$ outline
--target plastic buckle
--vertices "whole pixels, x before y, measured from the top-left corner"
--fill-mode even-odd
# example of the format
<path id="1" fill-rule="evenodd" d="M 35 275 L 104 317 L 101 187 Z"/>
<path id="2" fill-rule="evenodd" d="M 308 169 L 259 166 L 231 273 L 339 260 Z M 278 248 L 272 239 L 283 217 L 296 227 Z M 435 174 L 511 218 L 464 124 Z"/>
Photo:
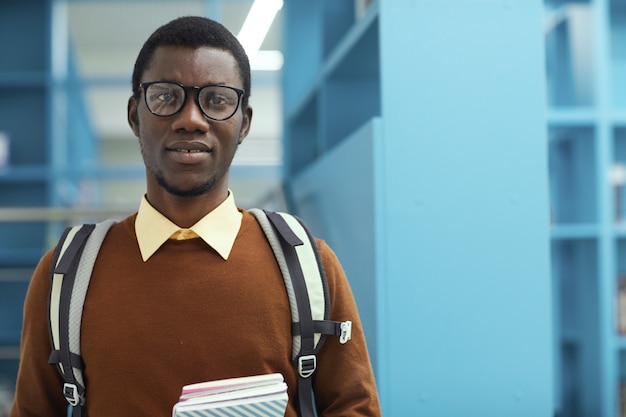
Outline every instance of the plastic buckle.
<path id="1" fill-rule="evenodd" d="M 66 399 L 70 405 L 75 406 L 80 404 L 80 397 L 78 392 L 78 388 L 75 384 L 65 383 L 63 387 L 63 393 Z"/>
<path id="2" fill-rule="evenodd" d="M 299 375 L 303 378 L 307 378 L 311 376 L 315 372 L 316 368 L 316 355 L 305 355 L 307 356 L 302 356 L 298 358 L 298 371 Z"/>
<path id="3" fill-rule="evenodd" d="M 352 326 L 352 322 L 350 321 L 345 321 L 347 322 L 342 322 L 340 326 L 341 331 L 340 338 L 339 340 L 341 344 L 344 344 L 351 340 Z"/>

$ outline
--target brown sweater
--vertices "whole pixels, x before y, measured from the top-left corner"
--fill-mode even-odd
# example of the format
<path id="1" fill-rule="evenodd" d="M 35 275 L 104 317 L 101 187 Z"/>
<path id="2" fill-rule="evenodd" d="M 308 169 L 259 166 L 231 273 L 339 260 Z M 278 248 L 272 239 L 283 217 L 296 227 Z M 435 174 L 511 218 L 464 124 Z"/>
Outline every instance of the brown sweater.
<path id="1" fill-rule="evenodd" d="M 263 233 L 252 215 L 244 211 L 241 228 L 227 262 L 200 239 L 169 241 L 146 262 L 142 261 L 134 231 L 135 214 L 111 228 L 99 253 L 86 299 L 81 334 L 81 345 L 87 382 L 87 416 L 92 417 L 169 417 L 183 385 L 215 379 L 278 372 L 285 376 L 290 400 L 286 416 L 295 417 L 296 373 L 291 361 L 290 309 L 282 277 Z M 319 354 L 314 386 L 320 416 L 380 416 L 375 384 L 358 314 L 346 277 L 333 252 L 323 241 L 318 241 L 328 280 L 331 299 L 331 320 L 353 321 L 353 339 L 342 346 L 335 337 L 328 337 Z M 62 394 L 62 381 L 56 369 L 47 363 L 50 352 L 47 315 L 51 255 L 50 251 L 41 260 L 35 272 L 26 298 L 20 364 L 15 401 L 10 417 L 66 416 L 67 403 Z"/>

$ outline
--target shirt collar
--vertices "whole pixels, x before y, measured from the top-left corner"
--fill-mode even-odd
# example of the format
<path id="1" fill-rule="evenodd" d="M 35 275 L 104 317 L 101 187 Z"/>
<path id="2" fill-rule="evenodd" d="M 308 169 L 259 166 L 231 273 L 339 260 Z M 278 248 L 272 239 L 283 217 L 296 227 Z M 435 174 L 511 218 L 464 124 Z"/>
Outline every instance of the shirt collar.
<path id="1" fill-rule="evenodd" d="M 233 195 L 230 191 L 227 199 L 216 208 L 188 229 L 195 233 L 217 252 L 223 259 L 227 260 L 241 225 L 242 215 L 236 207 Z M 182 229 L 157 210 L 149 203 L 144 194 L 142 198 L 135 223 L 135 230 L 142 258 L 145 263 L 174 233 Z"/>

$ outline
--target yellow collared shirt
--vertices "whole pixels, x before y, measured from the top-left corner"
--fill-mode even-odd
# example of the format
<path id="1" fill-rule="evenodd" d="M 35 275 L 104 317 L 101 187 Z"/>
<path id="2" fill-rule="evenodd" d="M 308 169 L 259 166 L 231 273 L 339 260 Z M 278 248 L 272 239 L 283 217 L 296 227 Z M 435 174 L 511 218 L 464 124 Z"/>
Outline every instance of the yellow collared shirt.
<path id="1" fill-rule="evenodd" d="M 135 230 L 142 258 L 145 263 L 168 239 L 176 239 L 180 240 L 200 237 L 218 253 L 224 260 L 228 259 L 241 225 L 242 215 L 237 209 L 232 192 L 229 192 L 227 199 L 215 209 L 209 213 L 188 229 L 180 228 L 157 210 L 148 202 L 145 195 L 142 197 L 135 224 Z"/>

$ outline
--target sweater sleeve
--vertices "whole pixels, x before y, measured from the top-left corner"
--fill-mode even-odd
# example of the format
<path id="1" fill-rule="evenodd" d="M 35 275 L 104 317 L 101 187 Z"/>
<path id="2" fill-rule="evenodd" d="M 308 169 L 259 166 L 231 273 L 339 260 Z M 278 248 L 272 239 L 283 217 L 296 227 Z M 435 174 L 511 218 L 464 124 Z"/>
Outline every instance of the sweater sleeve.
<path id="1" fill-rule="evenodd" d="M 318 355 L 318 367 L 314 377 L 314 389 L 319 415 L 324 417 L 343 416 L 361 416 L 376 417 L 381 415 L 376 386 L 364 335 L 356 304 L 346 276 L 335 254 L 325 242 L 318 241 L 321 255 L 328 281 L 331 303 L 331 320 L 340 321 L 352 320 L 352 339 L 345 344 L 340 344 L 338 338 L 332 337 L 327 337 Z"/>
<path id="2" fill-rule="evenodd" d="M 48 298 L 50 283 L 49 275 L 51 260 L 54 253 L 48 252 L 40 261 L 35 270 L 28 289 L 24 306 L 24 315 L 20 351 L 20 362 L 16 386 L 15 398 L 9 417 L 32 417 L 39 416 L 62 417 L 67 415 L 68 404 L 62 394 L 63 383 L 60 374 L 54 366 L 48 364 L 48 360 L 51 350 L 48 321 Z"/>

